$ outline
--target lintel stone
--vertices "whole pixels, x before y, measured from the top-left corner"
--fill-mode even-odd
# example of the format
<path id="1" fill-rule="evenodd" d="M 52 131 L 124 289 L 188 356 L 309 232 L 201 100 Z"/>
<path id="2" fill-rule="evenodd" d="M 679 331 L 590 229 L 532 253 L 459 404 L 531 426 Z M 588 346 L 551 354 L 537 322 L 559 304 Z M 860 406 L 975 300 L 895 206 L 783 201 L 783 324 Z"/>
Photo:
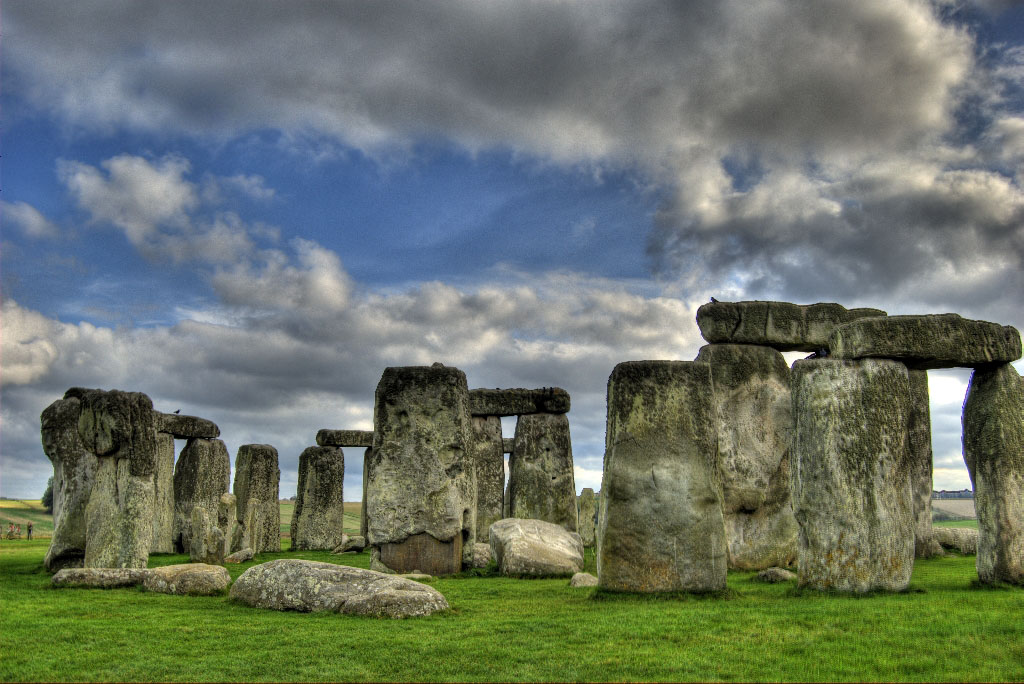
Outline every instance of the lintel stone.
<path id="1" fill-rule="evenodd" d="M 570 396 L 564 389 L 552 387 L 537 389 L 474 389 L 469 392 L 469 405 L 471 416 L 507 416 L 543 413 L 551 413 L 555 414 L 566 413 L 570 410 Z"/>
<path id="2" fill-rule="evenodd" d="M 157 431 L 171 434 L 177 439 L 201 438 L 206 439 L 217 439 L 220 435 L 220 429 L 216 424 L 209 420 L 194 416 L 159 412 L 154 410 L 154 417 Z"/>
<path id="3" fill-rule="evenodd" d="M 349 430 L 322 429 L 317 432 L 316 441 L 318 446 L 343 447 L 359 447 L 368 448 L 373 446 L 373 431 Z"/>

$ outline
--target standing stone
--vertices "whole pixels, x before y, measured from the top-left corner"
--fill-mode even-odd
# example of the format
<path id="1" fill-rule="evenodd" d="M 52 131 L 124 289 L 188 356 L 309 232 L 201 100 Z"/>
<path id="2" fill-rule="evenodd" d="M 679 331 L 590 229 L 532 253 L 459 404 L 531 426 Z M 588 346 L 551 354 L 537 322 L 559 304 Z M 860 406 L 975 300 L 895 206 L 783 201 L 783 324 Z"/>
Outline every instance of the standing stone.
<path id="1" fill-rule="evenodd" d="M 512 517 L 511 512 L 510 483 L 506 481 L 503 497 L 502 519 L 506 519 Z"/>
<path id="2" fill-rule="evenodd" d="M 718 439 L 718 462 L 723 484 L 723 511 L 725 518 L 729 567 L 738 569 L 754 570 L 791 564 L 797 557 L 798 526 L 793 514 L 790 491 L 790 446 L 793 424 L 789 368 L 780 351 L 765 346 L 730 344 L 713 344 L 702 347 L 695 361 L 711 364 Z"/>
<path id="3" fill-rule="evenodd" d="M 41 413 L 41 436 L 43 451 L 52 462 L 54 470 L 53 489 L 53 509 L 54 529 L 44 562 L 45 567 L 52 572 L 68 567 L 81 567 L 84 561 L 87 536 L 85 510 L 89 500 L 98 464 L 97 457 L 84 447 L 78 433 L 78 422 L 80 403 L 77 398 L 65 398 L 54 402 Z"/>
<path id="4" fill-rule="evenodd" d="M 933 457 L 931 445 L 931 430 L 928 379 L 927 371 L 919 370 L 909 370 L 910 402 L 908 420 L 908 447 L 909 469 L 912 486 L 913 506 L 915 525 L 915 558 L 928 558 L 943 554 L 941 546 L 933 536 L 931 500 L 933 489 Z"/>
<path id="5" fill-rule="evenodd" d="M 196 506 L 202 506 L 210 515 L 218 511 L 221 495 L 228 492 L 230 483 L 230 457 L 223 441 L 218 439 L 192 438 L 187 441 L 178 458 L 174 473 L 174 495 L 175 509 L 173 533 L 175 551 L 188 553 L 191 547 L 191 511 Z"/>
<path id="6" fill-rule="evenodd" d="M 344 466 L 344 455 L 341 448 L 317 446 L 304 449 L 299 458 L 298 484 L 291 525 L 291 549 L 296 550 L 331 550 L 341 544 L 344 533 L 344 500 L 343 496 Z"/>
<path id="7" fill-rule="evenodd" d="M 255 553 L 276 552 L 281 550 L 279 498 L 280 470 L 278 464 L 278 453 L 274 447 L 266 444 L 249 444 L 240 446 L 236 458 L 236 470 L 233 489 L 237 502 L 238 528 L 232 543 L 232 551 L 251 547 Z"/>
<path id="8" fill-rule="evenodd" d="M 518 417 L 515 433 L 515 444 L 509 463 L 509 488 L 511 517 L 542 520 L 563 526 L 567 531 L 576 532 L 579 528 L 568 417 L 564 414 L 531 414 Z"/>
<path id="9" fill-rule="evenodd" d="M 108 391 L 73 388 L 65 395 L 78 398 L 80 402 L 78 429 L 82 444 L 99 458 L 94 482 L 85 511 L 86 523 L 86 544 L 84 562 L 85 568 L 146 568 L 153 535 L 154 501 L 154 474 L 156 467 L 156 438 L 152 402 L 146 394 L 114 390 Z"/>
<path id="10" fill-rule="evenodd" d="M 505 484 L 503 446 L 500 418 L 496 416 L 480 417 L 475 416 L 471 418 L 473 430 L 473 440 L 470 452 L 476 472 L 477 489 L 476 494 L 476 539 L 478 544 L 488 542 L 488 531 L 491 524 L 502 518 L 503 496 Z"/>
<path id="11" fill-rule="evenodd" d="M 367 501 L 366 494 L 367 490 L 368 464 L 372 450 L 372 446 L 365 449 L 363 457 L 362 482 L 362 493 L 360 513 L 360 535 L 365 539 L 367 535 Z"/>
<path id="12" fill-rule="evenodd" d="M 914 509 L 907 450 L 910 391 L 907 368 L 899 362 L 877 359 L 858 361 L 820 359 L 796 361 L 793 368 L 794 454 L 792 482 L 794 512 L 800 528 L 798 573 L 800 585 L 817 589 L 856 592 L 905 589 L 909 582 L 914 560 Z"/>
<path id="13" fill-rule="evenodd" d="M 980 581 L 984 583 L 1006 582 L 1020 585 L 1024 584 L 1024 381 L 1009 363 L 976 369 L 972 375 L 963 412 L 963 443 L 964 455 L 971 478 L 978 521 L 978 541 L 976 565 Z"/>
<path id="14" fill-rule="evenodd" d="M 726 587 L 727 563 L 725 529 L 722 510 L 722 484 L 716 460 L 717 440 L 710 364 L 678 361 L 637 361 L 617 364 L 608 381 L 606 445 L 597 537 L 597 566 L 600 587 L 611 590 L 639 592 L 690 591 L 717 591 Z"/>
<path id="15" fill-rule="evenodd" d="M 212 519 L 205 508 L 196 505 L 191 511 L 190 561 L 194 563 L 204 563 L 218 565 L 223 564 L 225 556 L 225 540 L 223 532 L 217 525 L 217 518 Z"/>
<path id="16" fill-rule="evenodd" d="M 595 544 L 596 501 L 593 489 L 589 488 L 584 488 L 579 498 L 578 503 L 579 533 L 585 547 L 593 547 Z"/>
<path id="17" fill-rule="evenodd" d="M 452 574 L 471 564 L 476 532 L 475 511 L 476 486 L 474 470 L 469 452 L 472 442 L 467 381 L 464 373 L 456 368 L 435 364 L 429 367 L 390 367 L 385 370 L 376 390 L 375 401 L 374 445 L 367 461 L 366 509 L 367 513 L 367 543 L 371 545 L 371 569 L 382 568 L 404 574 L 415 570 L 432 575 Z"/>
<path id="18" fill-rule="evenodd" d="M 173 479 L 175 455 L 174 435 L 166 432 L 156 432 L 156 462 L 154 476 L 154 503 L 153 536 L 150 553 L 173 553 L 175 549 L 173 536 L 174 520 L 174 502 Z"/>

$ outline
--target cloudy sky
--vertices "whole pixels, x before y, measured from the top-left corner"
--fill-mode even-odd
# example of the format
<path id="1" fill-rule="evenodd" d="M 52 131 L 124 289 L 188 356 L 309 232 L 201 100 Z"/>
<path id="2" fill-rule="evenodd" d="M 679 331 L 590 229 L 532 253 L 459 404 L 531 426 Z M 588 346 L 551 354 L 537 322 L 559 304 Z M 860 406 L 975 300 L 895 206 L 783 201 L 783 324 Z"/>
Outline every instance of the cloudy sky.
<path id="1" fill-rule="evenodd" d="M 620 360 L 694 358 L 701 344 L 694 310 L 711 297 L 873 305 L 894 314 L 949 312 L 1024 327 L 1024 7 L 1014 3 L 943 0 L 609 2 L 123 2 L 7 0 L 2 15 L 2 367 L 0 496 L 39 497 L 52 470 L 39 445 L 39 413 L 71 385 L 145 391 L 160 410 L 200 415 L 218 422 L 231 454 L 243 443 L 272 443 L 281 454 L 283 497 L 295 494 L 298 455 L 322 427 L 371 429 L 373 393 L 384 366 L 440 363 L 465 369 L 472 387 L 563 387 L 572 394 L 571 426 L 578 488 L 600 486 L 607 375 Z M 930 373 L 937 489 L 970 486 L 960 455 L 959 414 L 968 375 L 960 370 Z M 362 454 L 349 450 L 345 498 L 359 499 Z"/>

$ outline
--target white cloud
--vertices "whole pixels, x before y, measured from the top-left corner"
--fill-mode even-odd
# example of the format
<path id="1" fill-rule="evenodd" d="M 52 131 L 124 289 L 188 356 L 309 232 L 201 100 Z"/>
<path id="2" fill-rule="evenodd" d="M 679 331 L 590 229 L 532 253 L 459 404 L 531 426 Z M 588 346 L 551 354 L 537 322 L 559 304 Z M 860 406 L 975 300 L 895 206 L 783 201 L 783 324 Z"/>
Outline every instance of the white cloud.
<path id="1" fill-rule="evenodd" d="M 34 207 L 27 203 L 20 201 L 11 203 L 0 200 L 0 212 L 3 216 L 4 223 L 8 225 L 15 224 L 26 236 L 34 238 L 55 238 L 59 232 L 57 226 Z"/>

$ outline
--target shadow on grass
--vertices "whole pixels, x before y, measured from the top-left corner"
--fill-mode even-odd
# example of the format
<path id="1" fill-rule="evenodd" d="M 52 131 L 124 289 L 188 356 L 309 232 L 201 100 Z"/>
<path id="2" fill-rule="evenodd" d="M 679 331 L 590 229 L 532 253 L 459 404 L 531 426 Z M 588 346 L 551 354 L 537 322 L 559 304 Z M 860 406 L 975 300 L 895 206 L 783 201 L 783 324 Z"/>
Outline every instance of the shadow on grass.
<path id="1" fill-rule="evenodd" d="M 683 602 L 713 600 L 734 600 L 743 598 L 742 594 L 736 590 L 727 588 L 722 590 L 695 592 L 680 591 L 660 592 L 637 592 L 615 591 L 597 587 L 589 598 L 594 601 L 605 602 L 653 602 L 664 601 Z"/>
<path id="2" fill-rule="evenodd" d="M 856 600 L 889 597 L 897 595 L 924 594 L 928 591 L 912 585 L 902 590 L 896 591 L 879 589 L 863 592 L 845 591 L 833 589 L 819 589 L 807 587 L 792 587 L 785 591 L 784 596 L 797 598 L 804 597 L 825 597 L 839 599 L 852 599 Z"/>

